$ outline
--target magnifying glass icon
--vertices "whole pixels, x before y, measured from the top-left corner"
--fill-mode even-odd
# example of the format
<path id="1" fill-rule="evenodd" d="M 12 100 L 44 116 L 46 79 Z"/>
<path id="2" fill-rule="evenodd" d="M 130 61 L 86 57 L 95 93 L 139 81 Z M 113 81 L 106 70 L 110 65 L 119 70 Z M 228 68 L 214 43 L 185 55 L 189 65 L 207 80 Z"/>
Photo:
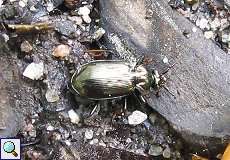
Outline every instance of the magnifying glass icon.
<path id="1" fill-rule="evenodd" d="M 13 142 L 9 141 L 8 141 L 3 144 L 3 148 L 6 153 L 10 153 L 16 157 L 18 156 L 18 155 L 15 150 L 15 146 Z"/>

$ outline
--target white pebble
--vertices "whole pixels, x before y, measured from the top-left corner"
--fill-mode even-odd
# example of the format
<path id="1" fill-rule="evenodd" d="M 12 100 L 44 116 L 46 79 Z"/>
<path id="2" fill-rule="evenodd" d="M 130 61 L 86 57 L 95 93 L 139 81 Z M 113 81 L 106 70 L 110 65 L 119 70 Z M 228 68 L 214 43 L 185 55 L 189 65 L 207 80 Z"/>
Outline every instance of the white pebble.
<path id="1" fill-rule="evenodd" d="M 0 0 L 0 8 L 2 6 L 3 2 L 3 0 Z"/>
<path id="2" fill-rule="evenodd" d="M 78 114 L 72 109 L 68 111 L 68 114 L 71 122 L 75 124 L 78 124 L 80 122 L 80 118 Z"/>
<path id="3" fill-rule="evenodd" d="M 140 124 L 146 120 L 147 119 L 147 115 L 146 114 L 136 110 L 136 111 L 133 112 L 128 118 L 128 123 L 131 125 L 136 125 Z"/>
<path id="4" fill-rule="evenodd" d="M 59 96 L 57 91 L 53 89 L 48 89 L 46 92 L 45 96 L 47 101 L 53 103 L 51 102 L 55 102 L 59 100 Z"/>
<path id="5" fill-rule="evenodd" d="M 127 138 L 126 141 L 126 143 L 131 143 L 132 142 L 131 138 Z"/>
<path id="6" fill-rule="evenodd" d="M 163 59 L 163 63 L 168 64 L 169 62 L 168 58 L 165 56 Z"/>
<path id="7" fill-rule="evenodd" d="M 209 27 L 208 20 L 204 18 L 200 18 L 202 19 L 196 21 L 196 25 L 200 27 L 201 29 L 205 29 L 205 28 L 209 29 Z"/>
<path id="8" fill-rule="evenodd" d="M 222 33 L 222 37 L 220 38 L 222 38 L 222 42 L 226 43 L 230 42 L 230 32 L 229 34 L 225 33 Z"/>
<path id="9" fill-rule="evenodd" d="M 24 1 L 19 1 L 19 6 L 23 8 L 27 5 L 26 4 Z"/>
<path id="10" fill-rule="evenodd" d="M 204 37 L 207 39 L 211 39 L 214 38 L 214 33 L 211 31 L 205 31 L 204 33 Z"/>
<path id="11" fill-rule="evenodd" d="M 90 19 L 89 15 L 83 15 L 82 17 L 84 22 L 89 23 L 91 22 L 91 17 Z"/>
<path id="12" fill-rule="evenodd" d="M 71 142 L 68 140 L 66 140 L 65 143 L 68 147 L 69 146 L 71 145 Z"/>
<path id="13" fill-rule="evenodd" d="M 77 16 L 71 16 L 73 17 L 68 17 L 69 20 L 74 21 L 77 25 L 81 25 L 82 23 L 82 18 Z"/>
<path id="14" fill-rule="evenodd" d="M 102 141 L 100 141 L 98 145 L 104 147 L 106 147 L 106 144 Z"/>
<path id="15" fill-rule="evenodd" d="M 46 128 L 48 132 L 49 131 L 53 131 L 54 129 L 54 127 L 50 125 Z"/>
<path id="16" fill-rule="evenodd" d="M 93 39 L 98 40 L 105 34 L 105 30 L 103 28 L 99 28 L 99 29 L 95 31 L 93 35 Z"/>
<path id="17" fill-rule="evenodd" d="M 5 34 L 2 34 L 3 37 L 5 42 L 9 41 L 9 36 L 8 35 L 4 33 Z"/>
<path id="18" fill-rule="evenodd" d="M 30 9 L 30 11 L 36 11 L 37 9 L 36 10 L 35 6 L 31 6 Z"/>
<path id="19" fill-rule="evenodd" d="M 43 76 L 44 72 L 44 64 L 42 62 L 38 63 L 35 63 L 33 62 L 27 66 L 23 73 L 23 77 L 24 76 L 33 80 L 38 80 Z"/>
<path id="20" fill-rule="evenodd" d="M 85 138 L 88 139 L 88 140 L 93 138 L 93 134 L 94 134 L 93 130 L 89 130 L 87 129 L 85 133 Z"/>
<path id="21" fill-rule="evenodd" d="M 46 8 L 48 12 L 51 12 L 54 8 L 54 7 L 53 3 L 48 3 L 47 6 L 47 8 Z"/>
<path id="22" fill-rule="evenodd" d="M 215 30 L 219 27 L 220 27 L 221 24 L 219 18 L 215 18 L 210 24 L 211 28 L 214 30 Z"/>
<path id="23" fill-rule="evenodd" d="M 100 141 L 98 139 L 94 139 L 90 141 L 89 144 L 92 145 L 96 144 Z"/>
<path id="24" fill-rule="evenodd" d="M 195 33 L 197 30 L 197 28 L 195 27 L 192 28 L 193 33 Z"/>
<path id="25" fill-rule="evenodd" d="M 80 15 L 84 16 L 85 15 L 89 15 L 90 13 L 90 9 L 88 7 L 84 6 L 85 7 L 80 7 L 78 13 Z"/>

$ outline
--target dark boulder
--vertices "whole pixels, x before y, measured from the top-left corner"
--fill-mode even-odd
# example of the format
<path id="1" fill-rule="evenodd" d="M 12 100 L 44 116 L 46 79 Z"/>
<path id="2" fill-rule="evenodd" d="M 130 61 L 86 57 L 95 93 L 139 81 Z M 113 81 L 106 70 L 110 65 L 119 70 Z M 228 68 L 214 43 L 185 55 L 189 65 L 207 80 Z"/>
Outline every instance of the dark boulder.
<path id="1" fill-rule="evenodd" d="M 147 97 L 148 104 L 166 118 L 170 123 L 187 141 L 197 145 L 205 145 L 210 146 L 214 149 L 224 144 L 223 139 L 229 140 L 230 132 L 230 67 L 230 56 L 228 55 L 210 40 L 205 39 L 202 32 L 198 29 L 194 33 L 194 25 L 183 17 L 171 9 L 165 0 L 155 0 L 135 1 L 129 0 L 125 1 L 121 0 L 100 0 L 100 6 L 102 21 L 102 26 L 106 31 L 105 37 L 108 47 L 114 49 L 121 55 L 127 50 L 129 54 L 133 52 L 135 56 L 141 55 L 145 55 L 153 60 L 149 66 L 158 69 L 161 73 L 169 66 L 175 63 L 175 66 L 169 70 L 167 74 L 168 80 L 166 86 L 175 96 L 170 95 L 166 90 L 162 89 L 158 99 L 153 92 L 148 99 Z M 170 64 L 163 64 L 164 57 L 168 58 Z M 184 36 L 184 31 L 189 32 L 189 36 Z"/>

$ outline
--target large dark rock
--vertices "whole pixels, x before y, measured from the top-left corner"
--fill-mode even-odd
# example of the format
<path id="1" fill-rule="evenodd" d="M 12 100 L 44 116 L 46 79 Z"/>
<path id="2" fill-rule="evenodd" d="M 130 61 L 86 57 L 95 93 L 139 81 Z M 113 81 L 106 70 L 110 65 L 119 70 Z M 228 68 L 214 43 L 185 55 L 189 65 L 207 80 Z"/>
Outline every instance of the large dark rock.
<path id="1" fill-rule="evenodd" d="M 133 52 L 136 56 L 144 54 L 153 59 L 151 66 L 153 66 L 162 72 L 166 67 L 162 62 L 163 58 L 166 56 L 171 64 L 175 63 L 175 65 L 168 73 L 168 78 L 166 86 L 175 96 L 175 98 L 162 88 L 159 99 L 153 93 L 147 100 L 149 105 L 156 110 L 167 119 L 174 128 L 189 142 L 195 144 L 212 146 L 212 148 L 218 147 L 218 144 L 223 145 L 223 138 L 229 139 L 230 133 L 230 68 L 230 56 L 225 53 L 215 44 L 211 41 L 204 38 L 202 32 L 198 29 L 194 34 L 191 29 L 195 26 L 183 17 L 174 11 L 168 6 L 167 1 L 161 0 L 147 0 L 141 1 L 125 0 L 100 0 L 100 7 L 103 26 L 106 30 L 106 38 L 108 46 L 120 52 L 129 51 Z M 188 39 L 182 34 L 186 30 L 191 33 Z M 124 53 L 118 53 L 121 55 Z"/>
<path id="2" fill-rule="evenodd" d="M 4 57 L 0 57 L 0 91 L 1 89 L 0 96 L 0 137 L 10 137 L 15 136 L 18 132 L 21 125 L 19 118 L 20 119 L 18 112 L 15 109 L 15 101 L 12 101 L 12 96 L 13 96 L 12 92 L 13 86 L 12 84 L 15 84 L 15 79 L 17 76 L 17 68 L 16 68 L 14 63 L 12 63 L 11 58 L 3 56 Z"/>

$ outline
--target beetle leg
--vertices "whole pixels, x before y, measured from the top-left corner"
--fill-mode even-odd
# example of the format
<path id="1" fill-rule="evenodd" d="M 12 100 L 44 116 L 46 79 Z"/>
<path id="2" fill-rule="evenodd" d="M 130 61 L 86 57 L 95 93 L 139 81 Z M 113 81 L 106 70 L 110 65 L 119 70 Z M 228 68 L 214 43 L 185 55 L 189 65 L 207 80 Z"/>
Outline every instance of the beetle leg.
<path id="1" fill-rule="evenodd" d="M 143 63 L 145 56 L 144 55 L 140 56 L 137 60 L 136 65 L 137 66 Z"/>
<path id="2" fill-rule="evenodd" d="M 137 59 L 136 63 L 134 64 L 136 65 L 134 65 L 132 70 L 135 71 L 137 67 L 143 63 L 145 56 L 143 55 L 138 58 Z"/>
<path id="3" fill-rule="evenodd" d="M 98 103 L 98 105 L 97 103 L 91 112 L 90 115 L 92 115 L 96 112 L 94 111 L 100 110 L 100 103 Z"/>
<path id="4" fill-rule="evenodd" d="M 136 85 L 136 89 L 143 95 L 144 95 L 144 96 L 148 94 L 148 90 L 147 92 L 144 88 L 141 87 L 142 83 L 140 83 Z M 144 84 L 144 83 L 143 82 L 143 84 Z"/>
<path id="5" fill-rule="evenodd" d="M 127 98 L 124 98 L 124 108 L 122 114 L 124 117 L 126 110 L 127 112 Z"/>

